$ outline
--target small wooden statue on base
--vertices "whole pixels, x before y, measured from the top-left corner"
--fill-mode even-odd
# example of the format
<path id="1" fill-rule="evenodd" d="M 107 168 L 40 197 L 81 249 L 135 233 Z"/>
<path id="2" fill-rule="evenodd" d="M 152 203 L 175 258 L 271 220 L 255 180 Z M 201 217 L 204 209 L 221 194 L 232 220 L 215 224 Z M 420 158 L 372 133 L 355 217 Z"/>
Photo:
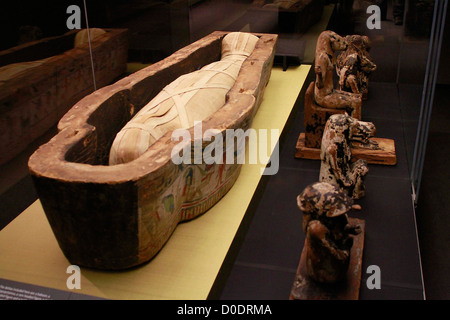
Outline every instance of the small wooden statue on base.
<path id="1" fill-rule="evenodd" d="M 340 90 L 336 90 L 333 79 L 335 74 L 336 58 L 337 53 L 346 49 L 347 45 L 345 39 L 341 37 L 333 31 L 325 31 L 320 34 L 317 43 L 315 57 L 315 65 L 314 69 L 316 76 L 315 81 L 310 84 L 305 94 L 305 105 L 304 124 L 306 130 L 304 140 L 305 147 L 319 149 L 325 124 L 330 115 L 340 113 L 347 113 L 357 119 L 361 120 L 361 106 L 362 102 L 361 95 Z"/>
<path id="2" fill-rule="evenodd" d="M 360 121 L 345 114 L 331 115 L 326 124 L 322 140 L 320 158 L 321 158 L 320 181 L 325 181 L 337 185 L 347 192 L 349 196 L 354 199 L 358 199 L 364 196 L 365 190 L 363 179 L 369 171 L 366 160 L 360 159 L 352 161 L 351 145 L 353 140 L 361 143 L 370 149 L 378 149 L 378 144 L 368 139 L 374 136 L 376 129 L 373 123 Z"/>
<path id="3" fill-rule="evenodd" d="M 353 199 L 337 186 L 326 182 L 316 182 L 306 187 L 297 198 L 297 204 L 303 215 L 302 228 L 306 238 L 296 276 L 290 295 L 290 300 L 337 299 L 354 300 L 358 299 L 361 276 L 362 255 L 365 224 L 363 220 L 348 218 L 347 213 L 353 209 L 361 209 L 359 205 L 354 205 Z"/>
<path id="4" fill-rule="evenodd" d="M 297 203 L 300 209 L 303 213 L 303 231 L 306 235 L 307 250 L 306 259 L 307 272 L 308 276 L 318 282 L 325 283 L 333 283 L 342 280 L 345 276 L 349 265 L 350 257 L 350 251 L 353 244 L 353 236 L 359 234 L 361 231 L 358 226 L 349 224 L 347 213 L 353 208 L 359 208 L 354 206 L 352 198 L 350 197 L 338 187 L 326 182 L 317 182 L 307 187 L 297 198 Z"/>
<path id="5" fill-rule="evenodd" d="M 337 74 L 339 77 L 339 90 L 350 92 L 357 94 L 361 94 L 363 100 L 367 100 L 368 92 L 369 75 L 378 68 L 369 55 L 370 45 L 370 41 L 367 36 L 355 35 L 350 35 L 345 37 L 345 39 L 348 45 L 346 50 L 339 54 L 337 58 L 336 69 Z"/>
<path id="6" fill-rule="evenodd" d="M 323 108 L 336 109 L 343 109 L 352 116 L 357 119 L 361 119 L 361 107 L 362 99 L 360 94 L 351 93 L 340 90 L 336 90 L 333 79 L 336 63 L 336 52 L 347 49 L 347 43 L 344 38 L 332 31 L 323 31 L 319 37 L 317 43 L 315 57 L 315 71 L 316 77 L 314 95 L 314 99 L 317 104 Z"/>
<path id="7" fill-rule="evenodd" d="M 355 120 L 361 120 L 362 98 L 367 97 L 368 75 L 376 69 L 376 65 L 372 61 L 369 55 L 370 41 L 366 36 L 352 35 L 344 38 L 329 30 L 321 33 L 317 42 L 315 58 L 315 69 L 316 79 L 308 87 L 305 94 L 304 113 L 304 122 L 305 132 L 300 133 L 296 146 L 295 158 L 319 160 L 322 138 L 326 122 L 331 115 L 348 113 Z M 394 139 L 372 138 L 378 144 L 378 148 L 367 148 L 362 145 L 353 144 L 353 153 L 356 159 L 363 159 L 372 164 L 395 165 L 397 162 Z M 333 79 L 336 71 L 340 77 L 339 86 L 335 89 Z"/>

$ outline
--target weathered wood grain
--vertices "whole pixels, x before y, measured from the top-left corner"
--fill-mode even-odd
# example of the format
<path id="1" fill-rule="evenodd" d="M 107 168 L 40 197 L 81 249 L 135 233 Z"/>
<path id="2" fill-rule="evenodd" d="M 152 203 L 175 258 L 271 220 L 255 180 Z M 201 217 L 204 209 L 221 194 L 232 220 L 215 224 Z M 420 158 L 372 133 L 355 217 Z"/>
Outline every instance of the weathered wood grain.
<path id="1" fill-rule="evenodd" d="M 324 131 L 325 125 L 329 117 L 334 114 L 343 114 L 349 110 L 344 109 L 326 108 L 320 106 L 315 102 L 314 97 L 314 90 L 315 82 L 311 82 L 307 89 L 305 93 L 304 114 L 305 138 L 305 146 L 309 148 L 316 148 L 320 149 L 322 137 Z M 357 110 L 357 114 L 361 115 L 361 109 Z"/>

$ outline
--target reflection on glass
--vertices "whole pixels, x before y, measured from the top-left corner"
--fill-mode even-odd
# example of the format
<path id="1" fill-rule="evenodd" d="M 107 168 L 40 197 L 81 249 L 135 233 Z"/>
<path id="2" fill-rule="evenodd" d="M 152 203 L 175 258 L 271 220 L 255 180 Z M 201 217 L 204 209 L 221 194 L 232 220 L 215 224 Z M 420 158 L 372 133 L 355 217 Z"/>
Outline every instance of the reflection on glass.
<path id="1" fill-rule="evenodd" d="M 85 29 L 84 2 L 87 7 L 92 44 L 92 59 L 98 89 L 114 82 L 122 77 L 163 59 L 179 49 L 215 31 L 239 31 L 279 34 L 275 63 L 285 69 L 302 64 L 313 64 L 317 36 L 326 29 L 333 30 L 342 36 L 363 35 L 370 39 L 370 56 L 377 69 L 370 73 L 370 82 L 363 112 L 364 120 L 376 122 L 380 136 L 401 135 L 386 128 L 400 128 L 404 129 L 405 146 L 397 151 L 407 153 L 407 167 L 411 162 L 418 121 L 433 15 L 434 1 L 428 0 L 230 0 L 150 0 L 72 1 L 54 0 L 48 2 L 22 1 L 13 3 L 0 13 L 1 22 L 0 63 L 1 147 L 0 164 L 10 160 L 56 123 L 68 109 L 92 90 L 91 60 L 85 46 L 74 48 L 76 30 L 68 30 L 68 6 L 78 6 L 81 10 L 80 25 Z M 380 28 L 368 29 L 368 7 L 375 5 L 379 10 Z M 97 30 L 102 30 L 103 34 L 96 36 Z"/>

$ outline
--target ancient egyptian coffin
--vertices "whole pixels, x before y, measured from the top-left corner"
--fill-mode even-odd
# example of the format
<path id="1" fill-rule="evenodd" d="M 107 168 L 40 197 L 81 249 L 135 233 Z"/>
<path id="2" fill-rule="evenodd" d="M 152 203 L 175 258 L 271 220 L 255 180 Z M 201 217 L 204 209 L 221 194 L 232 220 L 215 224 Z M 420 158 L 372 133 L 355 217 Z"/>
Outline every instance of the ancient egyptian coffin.
<path id="1" fill-rule="evenodd" d="M 182 75 L 192 72 L 220 59 L 222 38 L 228 33 L 215 32 L 176 52 L 167 58 L 97 91 L 78 102 L 59 122 L 59 133 L 30 157 L 29 166 L 41 203 L 60 246 L 65 255 L 72 264 L 101 269 L 122 269 L 138 265 L 148 261 L 158 253 L 180 222 L 194 218 L 205 212 L 224 196 L 238 177 L 241 165 L 237 163 L 189 164 L 174 164 L 170 154 L 179 141 L 172 141 L 170 131 L 161 137 L 143 154 L 133 161 L 116 165 L 108 165 L 109 152 L 115 136 L 129 121 L 132 117 L 167 85 Z M 216 129 L 223 133 L 227 129 L 248 129 L 260 103 L 271 73 L 277 36 L 269 34 L 258 34 L 259 39 L 252 53 L 243 63 L 234 85 L 228 93 L 225 105 L 202 122 L 202 130 Z M 194 149 L 194 128 L 189 128 Z M 204 141 L 201 146 L 205 149 L 210 142 Z"/>
<path id="2" fill-rule="evenodd" d="M 84 31 L 73 30 L 63 35 L 39 40 L 24 44 L 0 52 L 0 164 L 6 163 L 22 151 L 33 141 L 57 124 L 58 120 L 79 100 L 94 90 L 90 54 L 88 42 L 75 47 L 75 38 L 78 32 Z M 127 52 L 128 48 L 127 29 L 104 29 L 105 33 L 92 40 L 92 48 L 97 87 L 101 87 L 113 82 L 126 71 Z"/>
<path id="3" fill-rule="evenodd" d="M 323 0 L 253 0 L 251 10 L 257 10 L 264 15 L 264 11 L 273 11 L 278 12 L 278 26 L 279 32 L 292 33 L 290 32 L 299 33 L 304 33 L 313 25 L 321 19 L 323 13 L 325 1 Z"/>

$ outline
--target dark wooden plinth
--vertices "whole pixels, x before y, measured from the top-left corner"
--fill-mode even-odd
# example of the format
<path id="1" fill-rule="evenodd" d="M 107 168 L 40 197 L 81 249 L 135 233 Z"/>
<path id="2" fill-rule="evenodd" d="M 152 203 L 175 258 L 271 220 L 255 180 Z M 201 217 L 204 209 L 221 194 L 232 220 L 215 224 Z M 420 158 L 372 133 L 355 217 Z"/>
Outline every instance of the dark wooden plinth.
<path id="1" fill-rule="evenodd" d="M 340 282 L 332 284 L 324 284 L 318 283 L 309 278 L 306 273 L 306 249 L 307 245 L 306 240 L 302 253 L 296 276 L 292 287 L 289 299 L 292 300 L 358 300 L 361 279 L 362 261 L 364 243 L 365 227 L 365 221 L 353 218 L 349 218 L 350 223 L 359 225 L 361 229 L 361 233 L 354 238 L 354 243 L 351 251 L 350 262 L 346 278 Z"/>
<path id="2" fill-rule="evenodd" d="M 395 141 L 391 139 L 379 138 L 372 138 L 370 139 L 377 142 L 380 148 L 379 150 L 375 150 L 358 147 L 354 146 L 351 151 L 353 159 L 364 159 L 370 164 L 395 165 L 397 162 L 395 147 Z M 295 157 L 299 158 L 316 160 L 320 160 L 320 148 L 309 148 L 305 146 L 305 133 L 300 133 L 296 146 L 296 150 Z"/>

